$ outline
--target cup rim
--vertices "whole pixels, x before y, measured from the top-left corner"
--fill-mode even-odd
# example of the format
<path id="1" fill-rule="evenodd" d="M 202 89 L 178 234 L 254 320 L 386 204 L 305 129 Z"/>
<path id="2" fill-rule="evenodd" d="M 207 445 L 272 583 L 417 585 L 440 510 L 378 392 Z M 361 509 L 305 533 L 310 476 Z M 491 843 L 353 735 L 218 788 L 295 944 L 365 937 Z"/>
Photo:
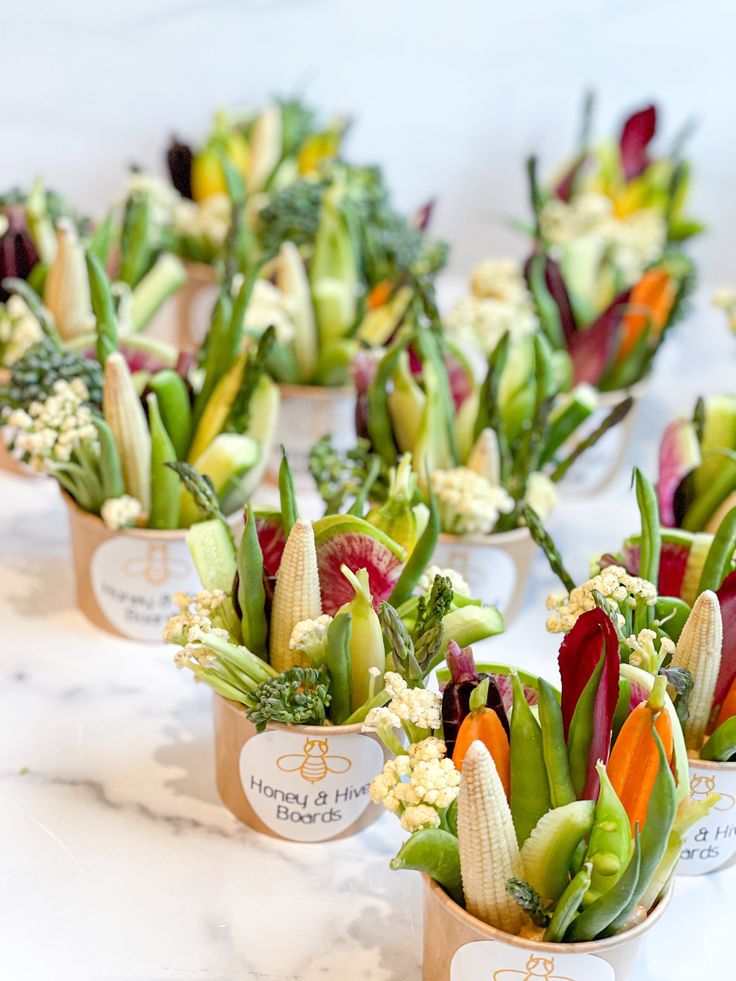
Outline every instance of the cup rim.
<path id="1" fill-rule="evenodd" d="M 518 542 L 527 539 L 532 539 L 527 526 L 523 525 L 508 531 L 491 533 L 483 535 L 476 534 L 463 536 L 442 532 L 438 535 L 438 542 L 459 546 L 480 547 L 489 547 Z"/>
<path id="2" fill-rule="evenodd" d="M 86 523 L 98 530 L 103 531 L 111 536 L 121 536 L 146 539 L 155 538 L 167 541 L 175 541 L 182 540 L 187 534 L 190 528 L 172 529 L 130 528 L 110 529 L 99 516 L 82 509 L 79 505 L 66 490 L 59 485 L 59 489 L 62 499 L 68 510 L 74 514 L 75 520 Z M 241 512 L 237 511 L 226 517 L 228 524 L 237 524 L 237 519 L 241 517 Z"/>
<path id="3" fill-rule="evenodd" d="M 698 757 L 692 757 L 688 755 L 688 763 L 690 767 L 698 767 L 707 770 L 731 772 L 736 772 L 736 762 L 703 760 Z"/>
<path id="4" fill-rule="evenodd" d="M 343 397 L 355 396 L 355 387 L 351 384 L 336 386 L 314 385 L 278 382 L 278 388 L 283 398 L 301 398 L 328 401 Z"/>
<path id="5" fill-rule="evenodd" d="M 294 732 L 303 733 L 307 736 L 326 736 L 360 734 L 370 736 L 371 734 L 362 732 L 362 722 L 355 723 L 349 726 L 337 725 L 316 726 L 312 725 L 297 725 L 273 722 L 269 722 L 265 731 Z M 217 692 L 213 692 L 216 699 L 220 699 L 230 711 L 242 717 L 251 724 L 245 715 L 244 706 L 239 703 L 225 697 Z"/>
<path id="6" fill-rule="evenodd" d="M 647 375 L 625 388 L 605 391 L 600 391 L 596 389 L 597 398 L 600 405 L 604 408 L 612 406 L 616 404 L 622 399 L 628 396 L 632 396 L 636 399 L 640 398 L 650 386 L 651 382 L 651 377 Z"/>
<path id="7" fill-rule="evenodd" d="M 598 940 L 572 943 L 541 941 L 537 941 L 511 934 L 487 924 L 470 914 L 451 899 L 441 886 L 427 874 L 422 872 L 425 886 L 434 896 L 435 900 L 445 907 L 446 912 L 466 926 L 485 935 L 490 940 L 501 941 L 512 946 L 554 954 L 595 954 L 605 950 L 611 950 L 637 939 L 657 923 L 670 903 L 674 889 L 674 876 L 655 906 L 649 913 L 644 920 L 624 932 L 611 937 Z"/>

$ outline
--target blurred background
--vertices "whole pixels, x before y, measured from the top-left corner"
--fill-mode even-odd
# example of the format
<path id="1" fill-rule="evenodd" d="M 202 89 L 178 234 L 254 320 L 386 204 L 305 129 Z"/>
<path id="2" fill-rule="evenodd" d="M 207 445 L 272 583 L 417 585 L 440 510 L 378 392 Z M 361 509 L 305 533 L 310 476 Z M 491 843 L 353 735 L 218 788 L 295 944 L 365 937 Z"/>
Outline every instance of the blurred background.
<path id="1" fill-rule="evenodd" d="M 6 0 L 3 16 L 3 149 L 0 158 L 0 189 L 42 175 L 81 208 L 98 215 L 121 186 L 125 166 L 135 162 L 162 171 L 164 149 L 171 133 L 196 139 L 204 135 L 216 106 L 258 106 L 271 94 L 302 94 L 326 114 L 349 113 L 354 121 L 346 149 L 352 160 L 383 163 L 398 206 L 408 210 L 434 196 L 438 202 L 434 230 L 453 244 L 450 273 L 463 276 L 484 253 L 522 254 L 525 241 L 507 226 L 508 216 L 527 217 L 524 159 L 533 150 L 547 163 L 564 158 L 575 146 L 583 91 L 597 91 L 597 134 L 606 135 L 628 110 L 655 100 L 662 113 L 661 140 L 670 141 L 690 118 L 699 123 L 687 147 L 694 166 L 692 211 L 710 227 L 694 248 L 707 286 L 736 281 L 732 233 L 736 217 L 733 34 L 736 27 L 736 5 L 730 0 L 695 3 L 690 0 L 517 0 L 513 4 L 482 0 L 370 0 L 155 0 L 42 0 L 11 4 Z"/>

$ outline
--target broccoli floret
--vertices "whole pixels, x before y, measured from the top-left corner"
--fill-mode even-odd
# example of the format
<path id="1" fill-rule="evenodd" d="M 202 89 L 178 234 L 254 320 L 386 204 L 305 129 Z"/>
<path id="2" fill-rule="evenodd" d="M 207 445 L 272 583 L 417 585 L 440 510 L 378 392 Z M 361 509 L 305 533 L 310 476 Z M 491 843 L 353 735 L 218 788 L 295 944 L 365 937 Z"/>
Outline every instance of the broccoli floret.
<path id="1" fill-rule="evenodd" d="M 46 337 L 27 350 L 13 365 L 9 381 L 0 387 L 0 409 L 27 408 L 33 402 L 44 402 L 51 393 L 54 383 L 59 380 L 72 381 L 79 377 L 85 384 L 89 393 L 88 405 L 101 410 L 103 379 L 102 370 L 98 362 L 87 359 L 75 353 L 61 349 L 51 337 Z"/>
<path id="2" fill-rule="evenodd" d="M 284 241 L 290 241 L 299 246 L 311 244 L 314 240 L 319 224 L 321 201 L 325 182 L 297 181 L 277 192 L 272 196 L 269 202 L 259 213 L 260 239 L 265 254 L 275 253 Z"/>
<path id="3" fill-rule="evenodd" d="M 293 667 L 283 672 L 275 678 L 265 681 L 251 694 L 247 696 L 248 718 L 255 725 L 258 732 L 264 731 L 269 721 L 291 724 L 322 725 L 326 719 L 326 710 L 330 705 L 329 684 L 329 675 L 326 669 Z"/>

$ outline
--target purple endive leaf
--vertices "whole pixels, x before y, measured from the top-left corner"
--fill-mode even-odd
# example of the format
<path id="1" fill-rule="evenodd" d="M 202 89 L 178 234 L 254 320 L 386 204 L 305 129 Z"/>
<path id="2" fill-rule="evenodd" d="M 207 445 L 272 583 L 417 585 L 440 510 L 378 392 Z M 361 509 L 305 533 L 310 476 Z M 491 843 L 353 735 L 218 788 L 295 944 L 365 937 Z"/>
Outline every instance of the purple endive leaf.
<path id="1" fill-rule="evenodd" d="M 575 159 L 559 181 L 554 190 L 554 194 L 556 198 L 566 203 L 570 201 L 575 183 L 578 175 L 588 159 L 587 154 L 581 154 Z"/>
<path id="2" fill-rule="evenodd" d="M 736 571 L 730 573 L 717 591 L 723 624 L 723 642 L 720 668 L 713 700 L 714 706 L 720 706 L 736 676 Z"/>
<path id="3" fill-rule="evenodd" d="M 430 224 L 436 203 L 435 199 L 431 199 L 416 211 L 412 219 L 412 223 L 417 230 L 424 233 L 428 228 Z"/>
<path id="4" fill-rule="evenodd" d="M 677 527 L 675 508 L 677 493 L 684 479 L 701 464 L 702 458 L 694 424 L 685 418 L 677 418 L 667 426 L 660 442 L 659 453 L 659 474 L 656 487 L 659 506 L 661 524 L 666 527 Z"/>
<path id="5" fill-rule="evenodd" d="M 460 684 L 467 681 L 476 682 L 478 677 L 471 647 L 460 648 L 456 641 L 451 639 L 448 644 L 446 659 L 447 665 L 451 673 L 451 679 L 453 684 Z"/>
<path id="6" fill-rule="evenodd" d="M 617 296 L 608 308 L 588 327 L 577 332 L 569 346 L 573 364 L 574 384 L 586 382 L 595 386 L 601 378 L 609 363 L 615 349 L 615 344 L 621 323 L 628 304 L 631 290 L 627 290 Z"/>
<path id="7" fill-rule="evenodd" d="M 649 164 L 648 147 L 656 131 L 656 108 L 652 104 L 644 109 L 634 113 L 624 123 L 619 143 L 622 169 L 624 177 L 627 182 L 639 176 Z"/>
<path id="8" fill-rule="evenodd" d="M 472 378 L 461 361 L 451 353 L 445 352 L 444 359 L 451 393 L 456 411 L 460 408 L 473 391 L 474 383 Z"/>

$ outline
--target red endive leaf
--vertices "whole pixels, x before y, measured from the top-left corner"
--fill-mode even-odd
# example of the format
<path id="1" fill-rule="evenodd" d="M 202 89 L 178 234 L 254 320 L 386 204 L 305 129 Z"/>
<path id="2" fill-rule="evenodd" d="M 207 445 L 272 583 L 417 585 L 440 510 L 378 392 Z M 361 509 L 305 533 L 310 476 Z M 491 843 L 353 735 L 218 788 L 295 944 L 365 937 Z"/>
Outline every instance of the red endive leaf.
<path id="1" fill-rule="evenodd" d="M 588 159 L 586 155 L 580 154 L 573 162 L 559 181 L 554 190 L 554 194 L 556 198 L 564 202 L 569 202 L 571 198 L 575 181 L 580 171 Z"/>
<path id="2" fill-rule="evenodd" d="M 646 168 L 649 162 L 647 148 L 656 131 L 656 108 L 652 105 L 633 114 L 626 120 L 620 138 L 620 151 L 622 168 L 625 180 L 629 181 L 640 175 Z"/>
<path id="3" fill-rule="evenodd" d="M 558 264 L 546 255 L 544 260 L 545 282 L 547 290 L 558 309 L 562 329 L 566 344 L 570 348 L 578 332 L 568 292 Z M 540 254 L 535 252 L 527 260 L 524 266 L 524 273 L 527 283 L 530 283 L 532 261 Z"/>
<path id="4" fill-rule="evenodd" d="M 570 725 L 576 706 L 585 686 L 598 665 L 602 654 L 607 654 L 600 687 L 606 693 L 604 704 L 609 715 L 608 736 L 618 697 L 619 660 L 617 635 L 609 618 L 601 609 L 594 609 L 581 615 L 572 630 L 564 639 L 560 647 L 558 662 L 561 679 L 561 705 L 565 738 L 567 739 Z"/>
<path id="5" fill-rule="evenodd" d="M 631 290 L 627 290 L 617 296 L 608 308 L 588 327 L 579 331 L 568 345 L 572 359 L 575 384 L 586 382 L 592 385 L 596 385 L 607 367 L 613 354 L 618 333 L 629 299 Z"/>
<path id="6" fill-rule="evenodd" d="M 736 572 L 732 572 L 726 578 L 717 593 L 719 599 L 723 624 L 723 641 L 721 662 L 719 674 L 714 695 L 714 705 L 720 705 L 727 693 L 736 675 Z"/>
<path id="7" fill-rule="evenodd" d="M 659 474 L 656 488 L 659 506 L 661 524 L 666 527 L 677 527 L 675 508 L 676 494 L 682 482 L 701 462 L 700 447 L 693 422 L 684 418 L 677 418 L 667 425 L 660 442 L 659 453 Z"/>

